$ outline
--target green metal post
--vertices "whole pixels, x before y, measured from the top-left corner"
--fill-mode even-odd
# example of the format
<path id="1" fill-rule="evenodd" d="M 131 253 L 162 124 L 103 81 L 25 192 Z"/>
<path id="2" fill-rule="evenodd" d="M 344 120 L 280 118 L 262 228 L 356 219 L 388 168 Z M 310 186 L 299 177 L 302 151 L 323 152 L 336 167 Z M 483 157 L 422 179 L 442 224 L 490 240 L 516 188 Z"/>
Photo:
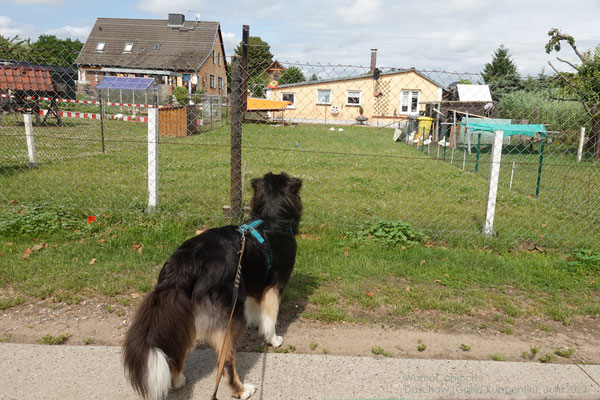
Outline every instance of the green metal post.
<path id="1" fill-rule="evenodd" d="M 480 157 L 480 153 L 481 135 L 481 130 L 480 132 L 479 130 L 478 135 L 477 153 L 476 156 L 475 173 L 478 173 L 479 161 Z"/>
<path id="2" fill-rule="evenodd" d="M 537 199 L 539 195 L 540 187 L 541 176 L 542 172 L 543 160 L 544 153 L 545 137 L 542 137 L 541 147 L 540 151 L 540 155 L 538 172 L 536 188 L 536 193 L 535 198 Z"/>

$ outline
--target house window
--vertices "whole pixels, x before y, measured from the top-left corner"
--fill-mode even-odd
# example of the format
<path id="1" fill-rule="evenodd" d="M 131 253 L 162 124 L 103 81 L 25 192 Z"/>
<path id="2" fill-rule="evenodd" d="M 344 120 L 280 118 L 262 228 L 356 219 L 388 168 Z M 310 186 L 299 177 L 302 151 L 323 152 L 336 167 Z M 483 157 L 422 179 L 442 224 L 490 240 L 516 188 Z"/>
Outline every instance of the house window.
<path id="1" fill-rule="evenodd" d="M 102 52 L 104 50 L 105 46 L 106 43 L 104 42 L 98 42 L 96 47 L 96 51 Z"/>
<path id="2" fill-rule="evenodd" d="M 215 77 L 215 75 L 210 75 L 210 88 L 216 88 Z"/>
<path id="3" fill-rule="evenodd" d="M 289 109 L 295 109 L 295 94 L 293 93 L 282 93 L 281 96 L 281 100 L 284 101 L 290 102 L 291 104 L 286 107 Z"/>
<path id="4" fill-rule="evenodd" d="M 222 77 L 218 77 L 218 87 L 219 89 L 223 89 L 223 79 Z"/>
<path id="5" fill-rule="evenodd" d="M 154 44 L 153 49 L 154 50 L 159 50 L 160 48 L 160 44 Z"/>
<path id="6" fill-rule="evenodd" d="M 126 43 L 124 48 L 123 51 L 124 53 L 128 53 L 131 52 L 133 45 L 133 43 Z"/>
<path id="7" fill-rule="evenodd" d="M 406 114 L 414 114 L 418 113 L 418 109 L 420 92 L 418 91 L 403 90 L 401 96 L 401 100 L 400 107 L 401 113 Z"/>
<path id="8" fill-rule="evenodd" d="M 213 64 L 216 64 L 215 59 L 215 52 L 213 49 L 212 54 L 212 60 Z"/>
<path id="9" fill-rule="evenodd" d="M 346 105 L 352 106 L 356 106 L 361 105 L 361 91 L 347 91 L 346 94 Z"/>
<path id="10" fill-rule="evenodd" d="M 327 89 L 318 89 L 317 92 L 317 104 L 331 105 L 331 90 Z"/>
<path id="11" fill-rule="evenodd" d="M 218 64 L 220 67 L 221 65 L 221 53 L 218 53 L 218 58 L 217 56 Z"/>

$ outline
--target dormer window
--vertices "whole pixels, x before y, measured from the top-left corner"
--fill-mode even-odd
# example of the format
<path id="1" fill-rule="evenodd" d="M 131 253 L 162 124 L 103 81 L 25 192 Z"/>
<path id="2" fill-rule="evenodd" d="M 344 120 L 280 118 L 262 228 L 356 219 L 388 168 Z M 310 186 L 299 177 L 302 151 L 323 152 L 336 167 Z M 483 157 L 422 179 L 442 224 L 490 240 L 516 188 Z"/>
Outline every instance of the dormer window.
<path id="1" fill-rule="evenodd" d="M 98 42 L 96 46 L 96 51 L 102 52 L 104 50 L 105 46 L 106 43 L 104 42 Z"/>
<path id="2" fill-rule="evenodd" d="M 133 43 L 126 43 L 124 48 L 123 52 L 127 53 L 131 52 L 133 45 Z"/>
<path id="3" fill-rule="evenodd" d="M 154 44 L 153 49 L 154 50 L 159 50 L 160 48 L 160 44 Z"/>

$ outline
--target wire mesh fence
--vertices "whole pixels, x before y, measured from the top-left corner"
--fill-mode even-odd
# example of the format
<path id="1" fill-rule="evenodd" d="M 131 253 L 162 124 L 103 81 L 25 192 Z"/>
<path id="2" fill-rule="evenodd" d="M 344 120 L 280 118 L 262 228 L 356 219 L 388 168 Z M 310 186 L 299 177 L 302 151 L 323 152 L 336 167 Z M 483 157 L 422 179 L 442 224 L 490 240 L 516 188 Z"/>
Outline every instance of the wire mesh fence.
<path id="1" fill-rule="evenodd" d="M 29 204 L 67 208 L 86 214 L 129 215 L 149 211 L 184 218 L 191 215 L 208 220 L 224 221 L 245 206 L 250 198 L 249 180 L 270 171 L 283 171 L 303 179 L 304 230 L 329 228 L 345 232 L 373 218 L 407 221 L 437 241 L 465 242 L 493 236 L 510 242 L 553 247 L 600 248 L 600 176 L 598 123 L 583 104 L 568 97 L 559 79 L 553 76 L 520 79 L 516 83 L 501 75 L 484 80 L 481 74 L 378 67 L 373 53 L 370 67 L 280 61 L 255 70 L 225 56 L 220 43 L 206 50 L 201 62 L 164 53 L 149 39 L 143 50 L 98 39 L 74 55 L 72 49 L 53 50 L 51 59 L 47 54 L 2 51 L 0 67 L 0 207 L 6 212 L 19 212 L 16 205 Z M 487 217 L 491 203 L 494 209 L 491 229 Z M 501 144 L 501 151 L 494 151 L 494 142 Z"/>

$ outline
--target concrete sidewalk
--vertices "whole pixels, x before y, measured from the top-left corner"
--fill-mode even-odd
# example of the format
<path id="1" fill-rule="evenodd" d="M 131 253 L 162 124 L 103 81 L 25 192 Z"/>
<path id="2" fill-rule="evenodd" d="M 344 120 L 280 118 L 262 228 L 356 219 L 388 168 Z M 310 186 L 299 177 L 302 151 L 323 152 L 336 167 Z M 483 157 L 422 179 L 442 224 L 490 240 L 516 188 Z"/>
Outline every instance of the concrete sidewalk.
<path id="1" fill-rule="evenodd" d="M 517 363 L 511 362 L 424 360 L 291 354 L 239 353 L 238 358 L 238 369 L 243 381 L 259 386 L 257 392 L 251 399 L 320 399 L 600 399 L 600 365 L 550 365 L 538 363 Z M 0 399 L 139 399 L 125 381 L 120 359 L 120 348 L 95 346 L 49 346 L 0 343 Z M 209 400 L 214 385 L 216 359 L 212 352 L 196 350 L 190 356 L 185 365 L 186 386 L 168 397 L 173 400 L 194 399 Z M 227 384 L 223 382 L 219 391 L 221 400 L 230 398 L 231 393 Z"/>

